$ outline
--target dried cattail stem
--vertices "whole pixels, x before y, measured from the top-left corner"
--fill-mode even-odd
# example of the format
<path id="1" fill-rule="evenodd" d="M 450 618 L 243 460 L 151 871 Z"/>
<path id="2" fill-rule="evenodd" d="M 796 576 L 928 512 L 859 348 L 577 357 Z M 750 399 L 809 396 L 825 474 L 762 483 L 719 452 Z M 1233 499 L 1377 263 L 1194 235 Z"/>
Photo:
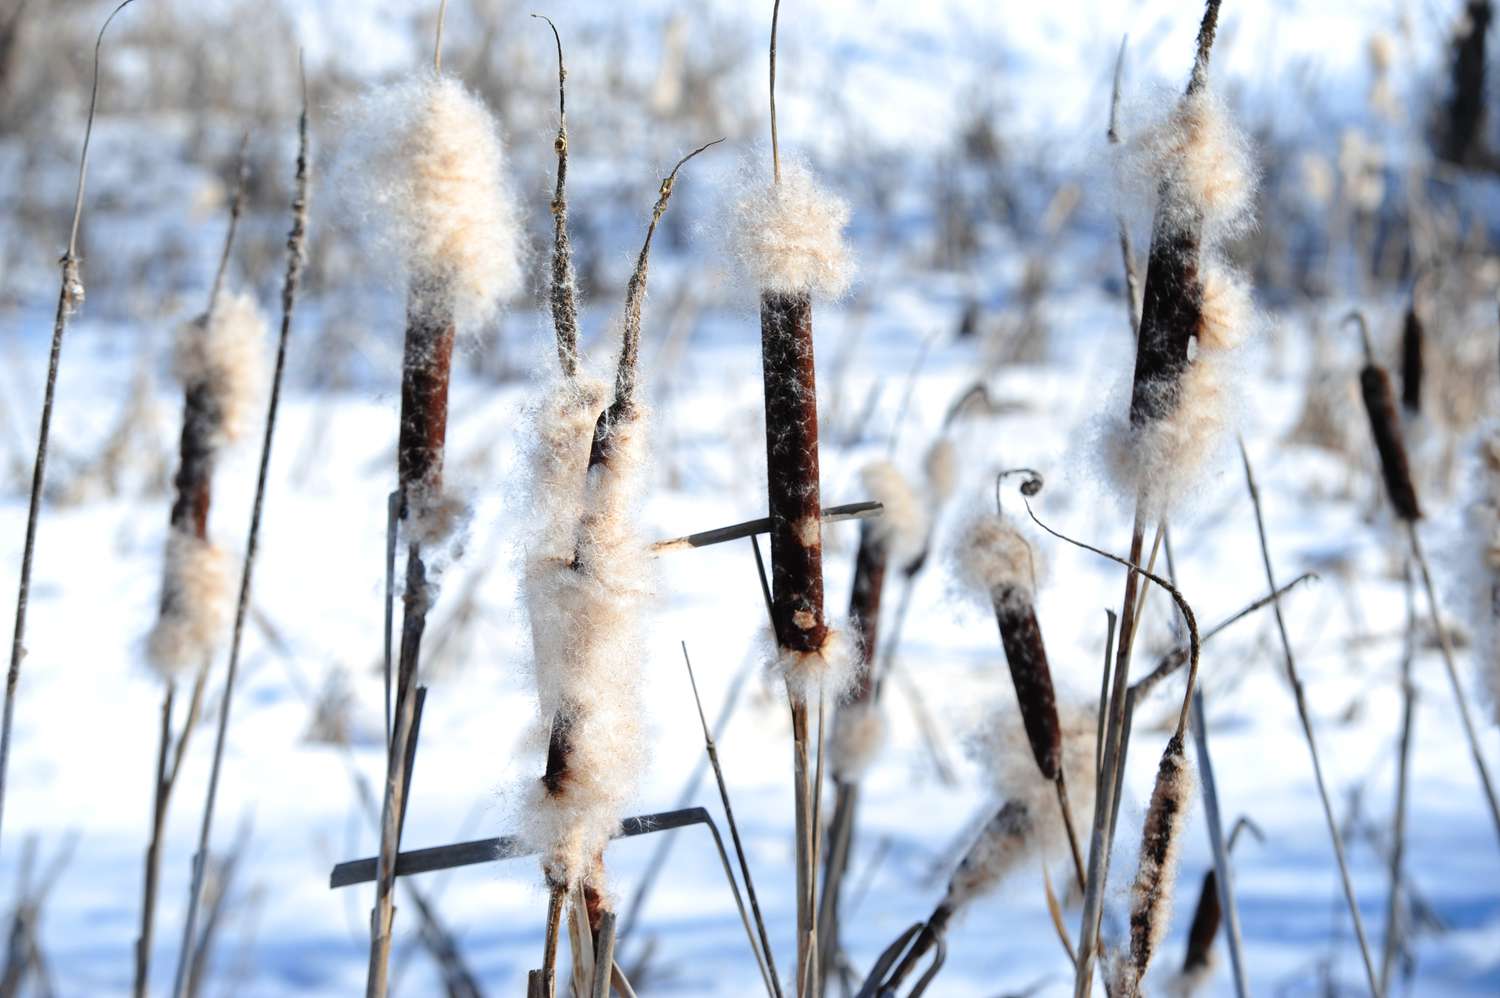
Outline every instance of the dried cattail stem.
<path id="1" fill-rule="evenodd" d="M 224 689 L 221 695 L 214 751 L 197 847 L 174 989 L 174 998 L 186 998 L 190 982 L 191 956 L 196 939 L 196 922 L 202 898 L 213 819 L 244 630 L 268 482 L 270 460 L 294 308 L 306 261 L 309 179 L 308 108 L 305 68 L 302 73 L 302 105 L 298 125 L 298 148 L 291 206 L 292 221 L 287 240 L 287 262 L 282 291 L 282 312 L 275 363 L 270 388 L 252 512 L 241 575 Z"/>
<path id="2" fill-rule="evenodd" d="M 29 495 L 27 521 L 21 562 L 9 669 L 7 673 L 3 717 L 0 721 L 0 829 L 3 829 L 3 813 L 15 701 L 21 662 L 26 653 L 25 629 L 40 507 L 44 486 L 52 417 L 63 341 L 69 318 L 83 302 L 84 290 L 79 270 L 78 235 L 82 213 L 92 130 L 98 97 L 100 53 L 105 32 L 115 17 L 134 0 L 123 0 L 107 17 L 98 35 L 94 52 L 91 96 L 80 160 L 79 173 L 68 247 L 60 260 L 61 280 L 44 390 L 37 447 Z"/>
<path id="3" fill-rule="evenodd" d="M 555 24 L 546 15 L 532 14 L 546 21 L 555 38 L 558 58 L 558 87 L 559 107 L 558 130 L 554 145 L 557 156 L 556 184 L 551 209 L 554 219 L 554 239 L 551 263 L 551 279 L 549 297 L 556 335 L 558 355 L 564 376 L 571 378 L 576 374 L 578 363 L 577 292 L 567 220 L 568 214 L 566 183 L 569 150 L 566 117 L 565 81 L 567 76 L 560 37 Z"/>
<path id="4" fill-rule="evenodd" d="M 1366 362 L 1360 373 L 1361 393 L 1379 458 L 1383 479 L 1394 510 L 1401 519 L 1411 522 L 1421 519 L 1422 515 L 1411 473 L 1409 461 L 1401 432 L 1391 380 L 1386 370 L 1375 362 L 1363 314 L 1356 312 L 1347 317 L 1345 323 L 1354 322 L 1359 325 L 1364 347 Z"/>

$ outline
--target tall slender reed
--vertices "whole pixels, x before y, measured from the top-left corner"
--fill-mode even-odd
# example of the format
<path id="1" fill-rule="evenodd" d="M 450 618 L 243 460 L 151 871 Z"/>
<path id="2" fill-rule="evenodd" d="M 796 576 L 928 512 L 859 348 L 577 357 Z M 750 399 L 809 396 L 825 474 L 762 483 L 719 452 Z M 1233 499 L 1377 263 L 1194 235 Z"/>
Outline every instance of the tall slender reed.
<path id="1" fill-rule="evenodd" d="M 430 561 L 447 544 L 461 510 L 443 478 L 454 346 L 460 334 L 484 328 L 520 281 L 517 210 L 505 180 L 505 156 L 494 118 L 485 104 L 458 81 L 441 73 L 441 9 L 433 69 L 371 93 L 356 114 L 350 146 L 359 154 L 349 177 L 358 206 L 379 226 L 378 234 L 398 262 L 406 283 L 406 315 L 397 452 L 397 515 L 406 549 L 406 568 L 382 811 L 380 846 L 366 991 L 371 998 L 386 994 L 395 896 L 395 862 L 407 806 L 409 759 L 413 750 L 422 644 L 437 588 Z"/>
<path id="2" fill-rule="evenodd" d="M 1442 622 L 1440 605 L 1417 525 L 1422 515 L 1404 444 L 1389 375 L 1375 360 L 1363 315 L 1355 311 L 1345 320 L 1358 323 L 1366 362 L 1360 373 L 1361 391 L 1388 496 L 1398 519 L 1402 522 L 1426 597 L 1429 618 L 1437 638 L 1442 659 L 1477 775 L 1498 837 L 1500 833 L 1500 803 L 1483 754 L 1468 698 L 1457 669 L 1450 631 Z"/>
<path id="3" fill-rule="evenodd" d="M 243 202 L 247 171 L 242 143 L 224 247 L 206 311 L 180 332 L 175 367 L 185 392 L 178 469 L 175 475 L 158 617 L 147 641 L 147 660 L 164 681 L 160 744 L 153 780 L 152 828 L 145 859 L 140 932 L 136 946 L 134 994 L 139 998 L 147 994 L 163 834 L 172 792 L 200 709 L 207 673 L 222 633 L 229 605 L 228 558 L 209 538 L 208 523 L 215 467 L 222 451 L 246 433 L 262 378 L 262 355 L 267 337 L 265 319 L 249 294 L 221 295 Z M 170 728 L 178 682 L 189 669 L 193 674 L 186 712 L 174 742 Z"/>
<path id="4" fill-rule="evenodd" d="M 35 458 L 30 489 L 9 668 L 7 673 L 3 717 L 0 721 L 0 832 L 3 832 L 3 815 L 15 705 L 22 661 L 28 651 L 25 644 L 25 632 L 37 535 L 62 347 L 69 319 L 82 304 L 85 292 L 81 277 L 78 238 L 82 215 L 89 158 L 89 148 L 98 100 L 100 54 L 105 33 L 116 16 L 134 0 L 123 0 L 107 17 L 98 34 L 94 54 L 90 102 L 81 153 L 74 207 L 68 244 L 60 260 L 61 280 L 46 377 Z"/>
<path id="5" fill-rule="evenodd" d="M 850 680 L 850 657 L 844 642 L 827 621 L 824 607 L 817 398 L 813 332 L 813 296 L 837 295 L 848 285 L 849 269 L 842 234 L 848 207 L 820 190 L 807 167 L 781 159 L 775 112 L 776 49 L 780 0 L 773 7 L 769 54 L 769 81 L 773 179 L 769 185 L 751 175 L 735 208 L 734 232 L 737 256 L 760 293 L 760 304 L 771 560 L 771 611 L 777 651 L 776 670 L 786 684 L 792 725 L 798 952 L 797 994 L 817 994 L 816 877 L 817 798 L 813 755 L 822 738 L 814 740 L 808 704 L 838 697 Z"/>
<path id="6" fill-rule="evenodd" d="M 1222 259 L 1222 243 L 1249 223 L 1254 179 L 1246 142 L 1209 86 L 1209 66 L 1221 0 L 1207 0 L 1189 83 L 1163 125 L 1132 142 L 1137 174 L 1155 187 L 1155 213 L 1142 300 L 1128 418 L 1110 434 L 1107 464 L 1120 489 L 1134 504 L 1127 574 L 1108 687 L 1099 800 L 1091 836 L 1075 995 L 1084 998 L 1090 993 L 1128 728 L 1126 708 L 1130 661 L 1140 610 L 1139 570 L 1148 528 L 1155 522 L 1158 547 L 1168 511 L 1216 456 L 1229 414 L 1226 399 L 1234 390 L 1229 358 L 1255 325 L 1246 285 Z M 1164 757 L 1158 788 L 1169 782 L 1168 757 Z"/>
<path id="7" fill-rule="evenodd" d="M 1320 757 L 1302 682 L 1299 675 L 1278 597 L 1272 604 L 1290 685 L 1313 767 L 1316 786 L 1320 797 L 1343 888 L 1372 997 L 1383 995 L 1371 955 L 1345 854 L 1343 838 L 1324 779 Z M 1277 587 L 1261 505 L 1259 491 L 1247 453 L 1242 442 L 1240 447 L 1247 488 L 1251 498 L 1267 583 L 1274 594 Z"/>
<path id="8" fill-rule="evenodd" d="M 281 297 L 282 312 L 275 363 L 271 377 L 256 485 L 234 617 L 225 682 L 220 698 L 214 749 L 196 852 L 193 858 L 192 875 L 173 992 L 175 998 L 186 998 L 207 868 L 213 821 L 245 625 L 268 483 L 270 461 L 292 320 L 306 260 L 309 184 L 308 116 L 305 70 L 302 77 L 302 106 L 298 124 L 298 148 L 291 206 L 291 226 L 287 240 L 287 262 Z"/>

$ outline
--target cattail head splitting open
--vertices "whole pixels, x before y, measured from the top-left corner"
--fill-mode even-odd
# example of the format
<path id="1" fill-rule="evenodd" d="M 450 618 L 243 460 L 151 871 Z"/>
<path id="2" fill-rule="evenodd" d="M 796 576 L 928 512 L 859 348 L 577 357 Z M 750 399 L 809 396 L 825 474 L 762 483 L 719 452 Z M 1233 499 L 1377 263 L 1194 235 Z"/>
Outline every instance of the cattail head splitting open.
<path id="1" fill-rule="evenodd" d="M 850 215 L 847 203 L 823 189 L 808 166 L 794 160 L 782 160 L 779 182 L 769 182 L 753 167 L 746 165 L 740 191 L 725 229 L 732 240 L 731 249 L 746 282 L 763 294 L 836 298 L 848 288 L 853 274 L 852 258 L 842 235 Z"/>
<path id="2" fill-rule="evenodd" d="M 1191 802 L 1193 787 L 1192 771 L 1185 754 L 1182 736 L 1174 734 L 1163 754 L 1144 823 L 1138 869 L 1132 889 L 1129 950 L 1115 965 L 1115 987 L 1112 994 L 1127 996 L 1140 995 L 1140 983 L 1169 926 L 1182 832 Z"/>
<path id="3" fill-rule="evenodd" d="M 1061 734 L 1050 669 L 1034 606 L 1033 559 L 1030 546 L 1011 523 L 998 515 L 983 517 L 973 522 L 960 541 L 960 564 L 964 566 L 964 575 L 990 602 L 995 613 L 1020 712 L 1036 764 L 1045 780 L 1055 781 L 1061 772 Z"/>
<path id="4" fill-rule="evenodd" d="M 1106 464 L 1117 486 L 1151 512 L 1160 513 L 1194 484 L 1216 455 L 1232 410 L 1233 359 L 1239 346 L 1254 333 L 1257 323 L 1246 284 L 1223 256 L 1224 241 L 1253 224 L 1252 209 L 1256 177 L 1247 142 L 1207 83 L 1207 64 L 1217 20 L 1218 2 L 1210 2 L 1199 36 L 1199 51 L 1191 83 L 1165 120 L 1131 144 L 1136 176 L 1148 178 L 1155 189 L 1155 210 L 1128 419 L 1111 425 L 1106 436 Z"/>
<path id="5" fill-rule="evenodd" d="M 1476 663 L 1491 697 L 1496 722 L 1500 724 L 1500 429 L 1491 427 L 1480 435 L 1476 451 L 1476 464 L 1467 511 L 1468 536 L 1465 544 L 1469 565 L 1465 586 L 1471 596 L 1468 601 Z"/>
<path id="6" fill-rule="evenodd" d="M 147 659 L 155 670 L 168 677 L 202 667 L 222 635 L 229 604 L 229 567 L 227 554 L 210 541 L 207 527 L 214 471 L 223 448 L 240 438 L 248 428 L 263 381 L 267 325 L 252 295 L 234 293 L 221 295 L 209 313 L 184 326 L 176 346 L 174 367 L 185 391 L 178 469 L 175 475 L 158 618 L 147 640 Z"/>
<path id="7" fill-rule="evenodd" d="M 1389 374 L 1374 358 L 1363 316 L 1354 312 L 1348 319 L 1359 325 L 1363 342 L 1366 362 L 1360 372 L 1361 395 L 1371 428 L 1387 492 L 1398 518 L 1411 522 L 1421 519 L 1422 515 L 1401 430 L 1393 388 Z"/>

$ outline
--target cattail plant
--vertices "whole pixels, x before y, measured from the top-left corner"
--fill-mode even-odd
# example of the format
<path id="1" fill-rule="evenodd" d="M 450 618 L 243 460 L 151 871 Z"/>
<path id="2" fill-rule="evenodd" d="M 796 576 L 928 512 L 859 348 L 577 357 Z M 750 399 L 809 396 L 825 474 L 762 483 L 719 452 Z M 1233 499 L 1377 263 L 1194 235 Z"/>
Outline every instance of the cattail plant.
<path id="1" fill-rule="evenodd" d="M 1363 314 L 1356 312 L 1346 318 L 1359 326 L 1365 358 L 1360 374 L 1362 395 L 1388 496 L 1394 511 L 1404 526 L 1413 559 L 1419 570 L 1428 602 L 1429 618 L 1438 639 L 1441 654 L 1481 786 L 1498 836 L 1500 832 L 1500 804 L 1481 749 L 1465 691 L 1457 671 L 1450 633 L 1441 620 L 1440 606 L 1417 525 L 1422 515 L 1397 415 L 1390 376 L 1375 360 Z"/>
<path id="2" fill-rule="evenodd" d="M 842 884 L 852 849 L 861 780 L 884 746 L 886 732 L 875 665 L 881 626 L 883 598 L 890 567 L 901 567 L 925 546 L 928 534 L 926 505 L 904 475 L 889 461 L 870 462 L 861 472 L 866 494 L 883 505 L 880 517 L 862 521 L 847 621 L 856 639 L 859 667 L 854 685 L 836 713 L 828 756 L 835 786 L 835 807 L 827 833 L 822 897 L 818 918 L 821 973 L 825 982 L 832 970 L 838 944 L 839 904 Z"/>
<path id="3" fill-rule="evenodd" d="M 444 488 L 443 471 L 453 348 L 460 331 L 476 331 L 493 317 L 503 299 L 518 287 L 521 275 L 517 210 L 506 183 L 504 152 L 493 116 L 481 100 L 435 66 L 433 72 L 420 74 L 368 94 L 355 116 L 349 141 L 359 160 L 349 178 L 353 196 L 376 228 L 381 244 L 398 263 L 406 285 L 406 323 L 397 450 L 397 514 L 406 540 L 407 566 L 384 799 L 375 909 L 372 915 L 368 995 L 385 995 L 394 903 L 394 868 L 406 803 L 407 758 L 414 720 L 421 645 L 435 590 L 429 575 L 427 550 L 442 545 L 453 525 L 455 504 Z"/>
<path id="4" fill-rule="evenodd" d="M 1480 435 L 1476 448 L 1476 465 L 1467 515 L 1470 543 L 1466 548 L 1470 553 L 1470 618 L 1476 664 L 1485 687 L 1489 690 L 1496 723 L 1500 723 L 1500 431 L 1490 429 Z"/>
<path id="5" fill-rule="evenodd" d="M 994 611 L 1020 714 L 1034 761 L 1042 778 L 1053 783 L 1080 889 L 1084 887 L 1086 876 L 1068 799 L 1066 780 L 1062 765 L 1061 734 L 1050 667 L 1035 610 L 1037 562 L 1031 545 L 1004 513 L 999 501 L 999 484 L 1010 471 L 996 478 L 997 511 L 973 520 L 957 545 L 959 573 L 968 588 L 981 595 Z M 1032 476 L 1023 487 L 1030 495 L 1040 488 L 1040 478 L 1028 471 Z"/>
<path id="6" fill-rule="evenodd" d="M 672 196 L 680 167 L 707 146 L 684 157 L 662 183 L 627 291 L 613 385 L 579 371 L 577 344 L 577 303 L 568 236 L 565 182 L 568 150 L 564 112 L 562 47 L 558 38 L 559 88 L 558 181 L 552 208 L 556 220 L 550 292 L 561 378 L 544 390 L 531 419 L 529 498 L 531 531 L 525 545 L 523 596 L 531 628 L 542 737 L 546 745 L 544 773 L 523 793 L 523 837 L 538 851 L 551 898 L 540 985 L 549 996 L 555 987 L 555 953 L 562 906 L 567 896 L 579 897 L 592 945 L 607 952 L 614 915 L 606 884 L 602 851 L 618 828 L 644 767 L 640 674 L 641 616 L 650 590 L 646 542 L 635 519 L 647 454 L 647 414 L 637 386 L 640 336 L 652 238 Z M 595 982 L 609 980 L 607 960 L 594 967 Z"/>
<path id="7" fill-rule="evenodd" d="M 263 378 L 263 351 L 267 335 L 266 322 L 251 294 L 221 292 L 243 201 L 245 174 L 242 152 L 239 179 L 231 201 L 228 234 L 206 313 L 184 326 L 176 345 L 175 370 L 185 392 L 178 467 L 169 519 L 159 614 L 147 641 L 147 661 L 164 681 L 160 745 L 153 773 L 152 831 L 146 852 L 140 933 L 137 941 L 134 992 L 138 998 L 147 994 L 163 831 L 173 788 L 199 711 L 208 669 L 224 630 L 230 601 L 227 554 L 210 540 L 208 526 L 214 470 L 222 450 L 246 435 Z M 191 672 L 192 682 L 187 707 L 174 747 L 170 724 L 179 680 Z"/>
<path id="8" fill-rule="evenodd" d="M 281 295 L 281 316 L 274 367 L 270 381 L 256 483 L 231 635 L 224 688 L 220 697 L 215 743 L 193 868 L 173 991 L 174 998 L 185 998 L 190 993 L 198 941 L 197 923 L 209 867 L 208 854 L 228 729 L 261 528 L 289 337 L 306 260 L 310 174 L 306 73 L 302 74 L 302 107 L 298 122 L 298 149 L 290 208 L 291 224 L 286 243 L 287 255 Z"/>
<path id="9" fill-rule="evenodd" d="M 41 501 L 44 490 L 51 424 L 63 342 L 69 320 L 82 304 L 85 296 L 78 244 L 88 167 L 90 142 L 98 98 L 100 54 L 105 33 L 110 23 L 132 0 L 123 0 L 107 17 L 98 35 L 94 52 L 91 94 L 82 148 L 69 241 L 60 261 L 61 279 L 42 403 L 37 445 L 29 494 L 27 518 L 19 575 L 16 609 L 9 668 L 7 673 L 3 715 L 0 719 L 0 830 L 3 830 L 3 813 L 15 704 L 22 660 L 26 654 L 25 631 Z"/>
<path id="10" fill-rule="evenodd" d="M 1068 830 L 1054 799 L 1056 780 L 1044 776 L 1031 757 L 1031 737 L 1017 702 L 1005 698 L 982 726 L 974 744 L 974 755 L 989 771 L 998 804 L 988 805 L 988 816 L 955 867 L 944 894 L 915 937 L 899 940 L 895 950 L 902 957 L 886 977 L 881 969 L 880 989 L 869 994 L 892 994 L 914 972 L 928 952 L 939 943 L 952 919 L 975 901 L 995 892 L 1010 876 L 1040 854 L 1044 861 L 1067 851 Z M 1094 803 L 1096 717 L 1092 706 L 1064 701 L 1058 714 L 1058 762 L 1069 782 L 1080 789 L 1073 802 L 1085 821 Z"/>
<path id="11" fill-rule="evenodd" d="M 798 919 L 798 994 L 815 993 L 819 979 L 816 966 L 816 801 L 810 763 L 809 699 L 838 696 L 848 685 L 851 669 L 846 645 L 829 625 L 824 611 L 817 399 L 812 318 L 814 296 L 837 296 L 850 280 L 849 256 L 841 235 L 849 213 L 843 202 L 823 191 L 805 165 L 780 160 L 775 109 L 777 2 L 773 12 L 769 60 L 772 178 L 769 184 L 749 173 L 734 208 L 735 253 L 748 278 L 760 290 L 760 304 L 771 560 L 771 607 L 777 671 L 786 684 L 792 718 Z"/>
<path id="12" fill-rule="evenodd" d="M 1186 94 L 1177 100 L 1164 123 L 1132 141 L 1137 173 L 1155 186 L 1155 205 L 1128 416 L 1108 433 L 1108 471 L 1136 507 L 1127 564 L 1141 566 L 1147 524 L 1155 520 L 1159 538 L 1171 504 L 1189 490 L 1214 457 L 1228 420 L 1234 384 L 1231 361 L 1237 348 L 1255 328 L 1247 286 L 1223 258 L 1224 241 L 1250 224 L 1255 177 L 1244 138 L 1209 85 L 1209 66 L 1221 0 L 1207 0 Z M 1127 575 L 1115 645 L 1103 753 L 1103 800 L 1096 811 L 1091 840 L 1075 992 L 1081 998 L 1090 992 L 1099 921 L 1108 869 L 1109 836 L 1116 807 L 1114 769 L 1122 763 L 1129 662 L 1135 634 L 1140 581 L 1134 567 Z"/>

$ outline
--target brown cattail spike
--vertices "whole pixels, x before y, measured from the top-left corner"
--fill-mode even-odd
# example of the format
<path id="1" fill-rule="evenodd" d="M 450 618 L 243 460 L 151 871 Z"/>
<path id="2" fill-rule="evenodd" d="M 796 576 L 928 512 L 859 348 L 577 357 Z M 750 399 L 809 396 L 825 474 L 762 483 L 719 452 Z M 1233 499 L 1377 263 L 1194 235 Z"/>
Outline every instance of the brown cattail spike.
<path id="1" fill-rule="evenodd" d="M 876 660 L 882 599 L 890 552 L 878 526 L 871 521 L 864 521 L 861 526 L 860 542 L 856 557 L 855 573 L 849 606 L 849 623 L 854 632 L 864 666 L 850 694 L 850 703 L 864 703 L 870 699 L 874 690 L 874 677 L 869 665 Z"/>
<path id="2" fill-rule="evenodd" d="M 1222 912 L 1218 890 L 1216 873 L 1211 867 L 1204 875 L 1199 897 L 1189 932 L 1183 971 L 1184 975 L 1191 975 L 1210 966 L 1212 961 L 1212 948 L 1221 922 Z"/>
<path id="3" fill-rule="evenodd" d="M 1375 362 L 1364 317 L 1356 312 L 1346 318 L 1346 323 L 1355 322 L 1360 326 L 1367 361 L 1360 373 L 1361 393 L 1371 428 L 1388 494 L 1398 517 L 1413 523 L 1422 516 L 1399 423 L 1391 380 L 1387 372 Z"/>
<path id="4" fill-rule="evenodd" d="M 1025 592 L 1013 588 L 996 591 L 993 596 L 996 616 L 1021 715 L 1036 763 L 1044 778 L 1054 781 L 1061 770 L 1061 738 L 1054 690 L 1047 658 L 1034 608 Z"/>
<path id="5" fill-rule="evenodd" d="M 829 630 L 824 617 L 817 405 L 812 330 L 812 303 L 810 295 L 767 292 L 761 298 L 761 316 L 768 466 L 773 621 L 779 646 L 798 652 L 815 653 L 823 648 Z"/>
<path id="6" fill-rule="evenodd" d="M 1401 389 L 1402 405 L 1408 415 L 1414 418 L 1421 415 L 1422 401 L 1422 384 L 1424 373 L 1424 326 L 1418 312 L 1415 292 L 1404 320 L 1402 339 Z"/>

